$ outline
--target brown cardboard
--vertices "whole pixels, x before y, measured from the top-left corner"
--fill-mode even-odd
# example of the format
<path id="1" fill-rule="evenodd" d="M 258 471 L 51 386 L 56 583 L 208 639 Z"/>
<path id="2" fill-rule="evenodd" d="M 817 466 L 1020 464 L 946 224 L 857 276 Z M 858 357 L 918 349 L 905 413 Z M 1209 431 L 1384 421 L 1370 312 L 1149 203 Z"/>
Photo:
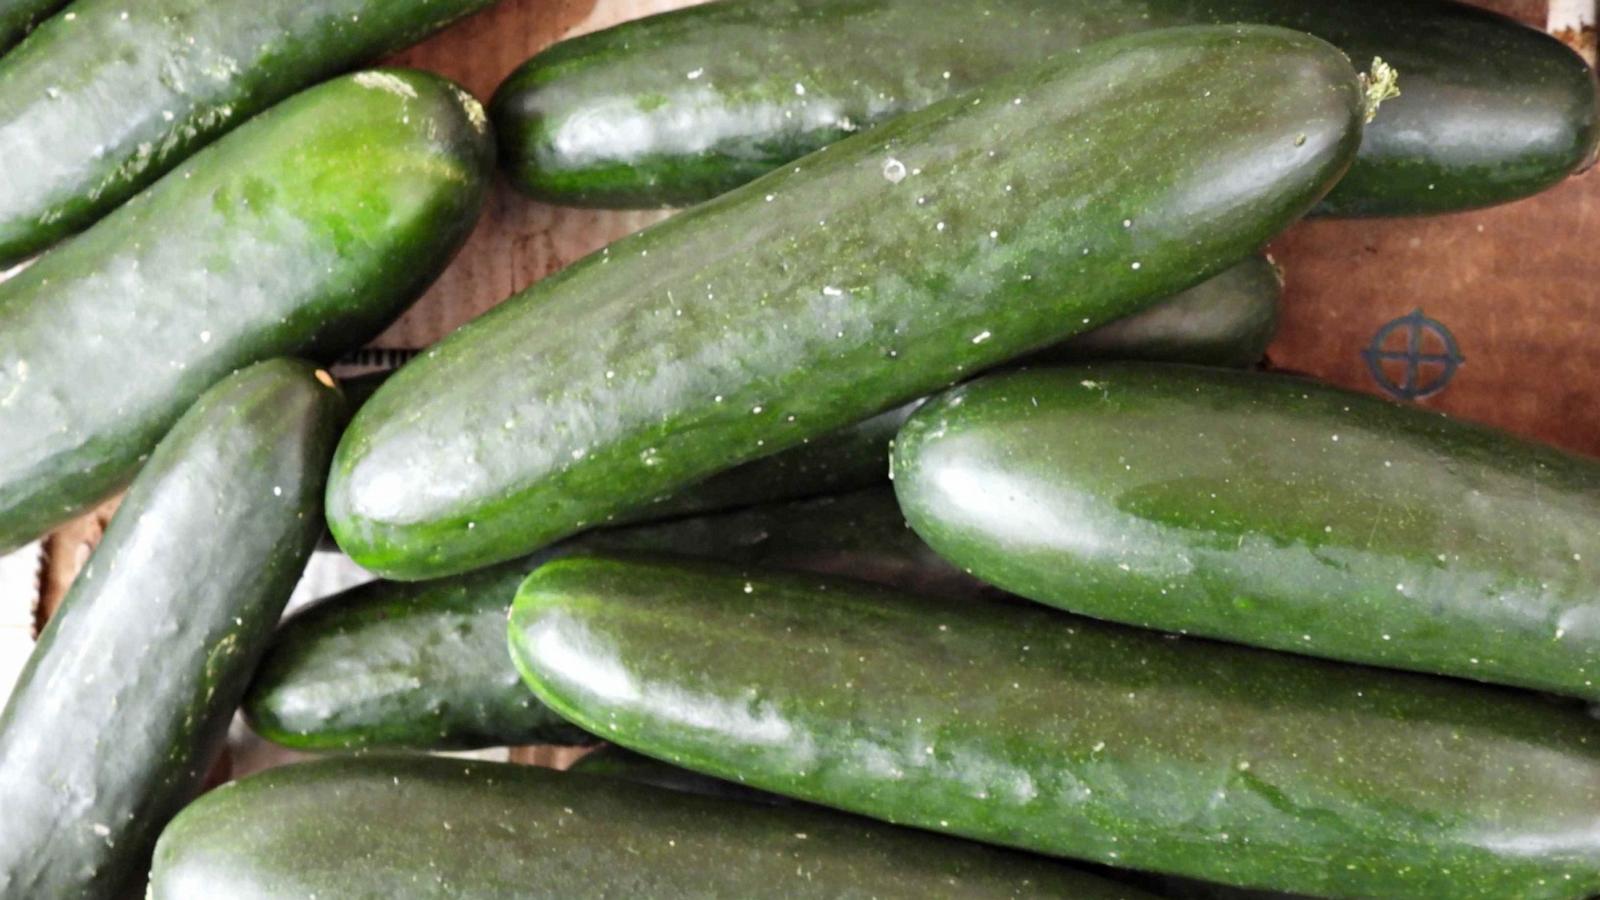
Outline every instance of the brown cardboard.
<path id="1" fill-rule="evenodd" d="M 91 512 L 59 528 L 46 537 L 42 545 L 43 565 L 41 571 L 38 599 L 34 607 L 34 633 L 36 638 L 55 612 L 69 587 L 88 560 L 121 500 L 120 496 L 110 500 Z"/>
<path id="2" fill-rule="evenodd" d="M 1302 223 L 1273 245 L 1288 278 L 1282 325 L 1269 354 L 1275 364 L 1359 390 L 1383 394 L 1363 355 L 1383 325 L 1419 309 L 1453 334 L 1463 361 L 1450 384 L 1419 403 L 1581 452 L 1600 455 L 1600 254 L 1600 173 L 1591 172 L 1529 201 L 1472 213 L 1418 220 Z"/>
<path id="3" fill-rule="evenodd" d="M 524 747 L 512 749 L 507 761 L 525 765 L 534 765 L 561 770 L 566 769 L 596 749 L 592 747 Z"/>

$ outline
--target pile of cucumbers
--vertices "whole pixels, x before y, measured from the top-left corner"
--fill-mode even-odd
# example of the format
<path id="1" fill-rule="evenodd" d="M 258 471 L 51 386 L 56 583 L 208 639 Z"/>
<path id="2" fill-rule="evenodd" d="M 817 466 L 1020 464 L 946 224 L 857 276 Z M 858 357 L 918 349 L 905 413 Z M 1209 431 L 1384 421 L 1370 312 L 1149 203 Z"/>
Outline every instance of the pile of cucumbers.
<path id="1" fill-rule="evenodd" d="M 1553 38 L 1458 2 L 1369 0 L 720 0 L 559 43 L 516 70 L 487 105 L 434 74 L 366 66 L 491 0 L 0 0 L 0 267 L 25 263 L 0 285 L 0 551 L 19 547 L 125 488 L 127 494 L 0 712 L 0 898 L 431 897 L 1173 897 L 1588 898 L 1600 889 L 1600 656 L 1600 463 L 1426 411 L 1263 370 L 1283 282 L 1263 246 L 1304 215 L 1423 215 L 1511 201 L 1547 189 L 1594 162 L 1600 127 L 1594 71 Z M 387 377 L 340 385 L 324 368 L 386 327 L 441 274 L 478 222 L 498 161 L 513 187 L 559 205 L 688 208 L 522 291 Z M 237 710 L 261 737 L 328 758 L 272 770 L 201 793 Z M 309 557 L 325 533 L 379 579 L 282 616 Z M 520 743 L 595 748 L 565 773 L 437 755 Z"/>

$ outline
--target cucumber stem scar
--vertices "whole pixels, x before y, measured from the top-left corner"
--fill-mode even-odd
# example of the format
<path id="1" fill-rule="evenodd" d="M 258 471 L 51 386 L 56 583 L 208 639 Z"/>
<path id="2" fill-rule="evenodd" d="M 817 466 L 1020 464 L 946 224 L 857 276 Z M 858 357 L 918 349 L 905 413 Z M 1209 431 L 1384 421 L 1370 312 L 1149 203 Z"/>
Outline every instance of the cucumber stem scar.
<path id="1" fill-rule="evenodd" d="M 1365 94 L 1365 122 L 1370 123 L 1374 120 L 1383 102 L 1401 96 L 1398 71 L 1380 57 L 1374 57 L 1369 73 L 1360 73 L 1359 78 Z"/>

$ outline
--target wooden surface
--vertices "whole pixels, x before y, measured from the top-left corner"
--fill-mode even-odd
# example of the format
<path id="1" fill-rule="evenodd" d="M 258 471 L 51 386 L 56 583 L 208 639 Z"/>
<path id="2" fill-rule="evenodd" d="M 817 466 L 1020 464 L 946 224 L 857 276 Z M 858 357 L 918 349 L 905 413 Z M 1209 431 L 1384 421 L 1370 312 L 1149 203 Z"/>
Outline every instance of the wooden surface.
<path id="1" fill-rule="evenodd" d="M 1269 352 L 1275 364 L 1358 389 L 1382 393 L 1361 353 L 1385 324 L 1419 309 L 1452 331 L 1465 360 L 1451 384 L 1423 403 L 1581 451 L 1600 455 L 1600 331 L 1590 324 L 1600 320 L 1600 174 L 1589 174 L 1539 198 L 1487 211 L 1423 220 L 1302 223 L 1280 239 L 1272 249 L 1289 278 L 1282 333 Z M 460 257 L 422 301 L 373 344 L 381 348 L 423 348 L 501 300 L 629 232 L 662 218 L 664 213 L 608 212 L 553 208 L 521 198 L 501 183 L 492 194 L 485 217 Z M 683 0 L 506 0 L 393 60 L 392 64 L 428 68 L 456 79 L 483 100 L 522 60 L 560 38 L 602 28 L 627 19 L 692 4 Z M 103 524 L 104 510 L 53 535 L 46 545 L 43 606 L 49 610 L 81 567 Z M 1528 0 L 1480 3 L 1543 26 L 1550 4 Z M 1592 45 L 1593 31 L 1571 30 L 1565 37 Z M 518 759 L 545 759 L 537 753 L 522 752 Z"/>

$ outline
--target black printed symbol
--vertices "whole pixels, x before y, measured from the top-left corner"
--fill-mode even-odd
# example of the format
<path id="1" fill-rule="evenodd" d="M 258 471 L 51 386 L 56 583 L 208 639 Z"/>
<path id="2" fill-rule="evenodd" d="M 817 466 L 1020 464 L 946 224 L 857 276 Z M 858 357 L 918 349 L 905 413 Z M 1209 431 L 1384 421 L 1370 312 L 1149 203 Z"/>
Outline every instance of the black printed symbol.
<path id="1" fill-rule="evenodd" d="M 1392 321 L 1379 330 L 1370 345 L 1362 354 L 1375 381 L 1391 396 L 1408 401 L 1434 396 L 1448 386 L 1465 360 L 1452 333 L 1440 322 L 1424 315 L 1420 308 L 1410 314 Z"/>

